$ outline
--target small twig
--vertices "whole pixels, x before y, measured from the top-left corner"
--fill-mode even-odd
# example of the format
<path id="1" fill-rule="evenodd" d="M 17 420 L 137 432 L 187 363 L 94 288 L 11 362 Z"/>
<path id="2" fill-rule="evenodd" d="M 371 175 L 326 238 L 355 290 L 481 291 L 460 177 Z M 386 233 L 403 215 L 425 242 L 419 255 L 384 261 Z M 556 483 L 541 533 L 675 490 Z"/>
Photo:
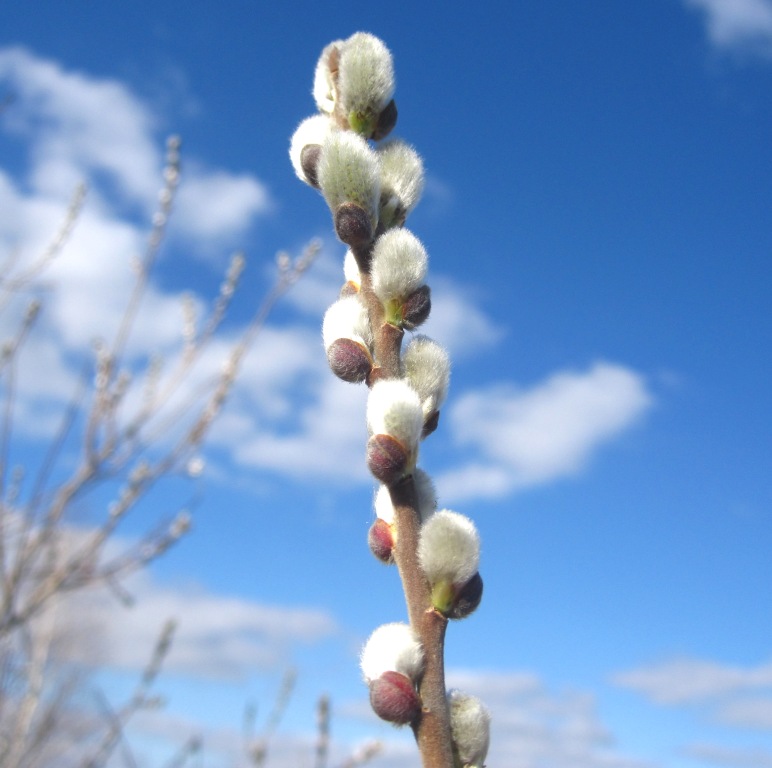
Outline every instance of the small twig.
<path id="1" fill-rule="evenodd" d="M 45 269 L 60 252 L 69 239 L 73 229 L 80 216 L 87 190 L 85 184 L 79 184 L 74 192 L 62 223 L 50 242 L 37 259 L 25 270 L 19 274 L 8 277 L 11 271 L 12 263 L 6 264 L 0 271 L 0 312 L 4 310 L 11 297 L 17 294 Z"/>
<path id="2" fill-rule="evenodd" d="M 247 734 L 247 752 L 252 763 L 255 768 L 262 768 L 266 762 L 270 741 L 279 725 L 283 716 L 294 689 L 298 672 L 294 669 L 289 669 L 284 674 L 271 711 L 260 736 L 251 740 Z M 245 728 L 251 724 L 245 721 Z M 254 708 L 250 712 L 255 713 Z M 251 718 L 254 719 L 254 713 Z"/>
<path id="3" fill-rule="evenodd" d="M 82 768 L 98 768 L 104 764 L 117 745 L 124 737 L 126 725 L 136 712 L 153 704 L 150 695 L 150 691 L 158 676 L 171 647 L 176 626 L 175 621 L 167 621 L 157 641 L 152 655 L 133 693 L 127 703 L 120 710 L 113 712 L 109 707 L 105 708 L 109 715 L 109 726 L 101 742 L 96 748 L 92 755 L 82 763 Z"/>
<path id="4" fill-rule="evenodd" d="M 354 752 L 345 762 L 341 764 L 340 768 L 357 768 L 367 763 L 372 759 L 383 751 L 383 746 L 381 742 L 377 741 L 372 741 L 364 745 Z"/>
<path id="5" fill-rule="evenodd" d="M 327 768 L 330 736 L 330 698 L 326 695 L 321 695 L 317 704 L 317 735 L 315 768 Z"/>

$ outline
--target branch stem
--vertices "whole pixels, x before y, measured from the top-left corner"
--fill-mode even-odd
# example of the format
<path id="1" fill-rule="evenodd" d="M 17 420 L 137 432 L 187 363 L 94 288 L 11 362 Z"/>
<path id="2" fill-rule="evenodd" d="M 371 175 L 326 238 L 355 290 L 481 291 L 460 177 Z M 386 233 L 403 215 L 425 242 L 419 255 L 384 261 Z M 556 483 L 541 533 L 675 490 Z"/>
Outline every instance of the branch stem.
<path id="1" fill-rule="evenodd" d="M 388 488 L 394 508 L 397 534 L 394 550 L 394 556 L 402 582 L 411 627 L 423 646 L 425 658 L 425 670 L 419 686 L 422 708 L 421 716 L 413 723 L 413 729 L 421 756 L 424 768 L 454 768 L 454 763 L 444 671 L 444 644 L 447 618 L 434 609 L 431 598 L 431 590 L 418 561 L 418 545 L 421 523 L 413 475 L 409 474 Z M 401 374 L 401 345 L 404 333 L 402 329 L 384 322 L 383 304 L 373 292 L 369 274 L 364 273 L 362 277 L 361 294 L 369 313 L 373 333 L 376 368 L 372 374 L 370 384 L 380 378 L 398 378 Z"/>

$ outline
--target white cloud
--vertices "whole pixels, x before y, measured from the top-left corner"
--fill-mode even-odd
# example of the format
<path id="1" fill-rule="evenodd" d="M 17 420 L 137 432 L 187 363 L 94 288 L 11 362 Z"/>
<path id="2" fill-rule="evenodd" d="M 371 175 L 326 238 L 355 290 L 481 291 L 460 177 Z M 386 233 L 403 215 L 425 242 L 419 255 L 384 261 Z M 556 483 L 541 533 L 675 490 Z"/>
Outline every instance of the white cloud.
<path id="1" fill-rule="evenodd" d="M 693 744 L 681 750 L 682 754 L 689 759 L 720 766 L 722 768 L 772 768 L 772 752 L 759 748 L 747 748 L 729 747 L 712 744 Z"/>
<path id="2" fill-rule="evenodd" d="M 479 308 L 474 290 L 443 277 L 430 275 L 432 306 L 430 316 L 426 324 L 419 329 L 420 333 L 425 333 L 444 345 L 454 358 L 468 356 L 494 345 L 504 336 L 504 330 L 498 326 Z"/>
<path id="3" fill-rule="evenodd" d="M 612 734 L 601 720 L 593 695 L 573 690 L 552 690 L 536 674 L 506 670 L 448 670 L 448 684 L 480 697 L 492 713 L 492 736 L 487 765 L 511 768 L 577 768 L 655 768 L 652 764 L 625 754 L 619 749 Z M 345 756 L 354 752 L 364 736 L 366 740 L 377 739 L 383 743 L 383 752 L 366 764 L 375 768 L 418 768 L 420 759 L 409 728 L 398 731 L 377 719 L 364 696 L 356 701 L 337 702 L 333 699 L 333 740 L 330 764 L 342 764 Z M 201 734 L 207 764 L 227 766 L 235 763 L 240 744 L 235 729 L 216 729 L 192 720 L 183 720 L 178 715 L 152 715 L 137 719 L 134 731 L 162 738 L 168 743 L 180 744 L 186 734 Z M 281 727 L 271 745 L 269 763 L 277 768 L 288 768 L 307 763 L 315 741 L 310 721 L 305 729 L 291 733 Z"/>
<path id="4" fill-rule="evenodd" d="M 290 430 L 250 430 L 236 449 L 234 458 L 244 464 L 258 466 L 288 475 L 306 479 L 323 478 L 328 481 L 370 481 L 365 465 L 366 431 L 364 417 L 367 389 L 338 381 L 325 369 L 325 377 L 315 394 L 312 402 L 301 406 L 297 415 L 298 426 Z"/>
<path id="5" fill-rule="evenodd" d="M 635 691 L 660 704 L 675 705 L 704 703 L 733 694 L 762 689 L 772 688 L 772 661 L 753 667 L 725 665 L 714 661 L 683 658 L 663 662 L 616 674 L 612 679 L 615 684 Z"/>
<path id="6" fill-rule="evenodd" d="M 580 765 L 584 768 L 644 768 L 647 763 L 619 753 L 612 734 L 600 719 L 593 696 L 583 691 L 551 691 L 540 678 L 534 674 L 502 671 L 472 671 L 450 670 L 448 674 L 449 687 L 456 687 L 481 698 L 492 713 L 491 750 L 487 761 L 489 765 L 500 765 L 509 768 L 531 768 L 535 766 L 549 766 L 553 768 L 573 768 Z"/>
<path id="7" fill-rule="evenodd" d="M 709 39 L 718 48 L 732 51 L 754 53 L 768 56 L 772 55 L 772 0 L 684 0 L 688 6 L 699 9 L 704 15 Z"/>
<path id="8" fill-rule="evenodd" d="M 237 175 L 224 172 L 209 172 L 199 168 L 186 166 L 183 179 L 176 201 L 173 225 L 175 231 L 181 231 L 189 242 L 196 243 L 201 240 L 218 248 L 221 240 L 226 246 L 245 235 L 255 216 L 270 210 L 272 204 L 266 186 L 253 177 L 245 174 Z"/>
<path id="9" fill-rule="evenodd" d="M 680 658 L 618 673 L 612 677 L 612 682 L 621 687 L 637 692 L 656 704 L 683 708 L 724 727 L 754 730 L 772 733 L 772 660 L 753 666 L 728 665 L 709 660 Z M 752 750 L 736 750 L 714 745 L 687 746 L 684 751 L 694 758 L 727 766 L 755 766 L 772 765 L 772 753 L 758 753 Z"/>
<path id="10" fill-rule="evenodd" d="M 161 158 L 153 136 L 154 122 L 148 110 L 120 83 L 110 80 L 98 80 L 79 73 L 66 71 L 55 62 L 39 58 L 21 47 L 0 49 L 0 79 L 6 80 L 15 99 L 4 115 L 5 123 L 18 133 L 33 137 L 33 161 L 28 178 L 36 192 L 63 198 L 70 195 L 74 187 L 95 172 L 107 173 L 112 177 L 121 193 L 134 201 L 151 204 L 158 186 Z"/>
<path id="11" fill-rule="evenodd" d="M 0 83 L 15 98 L 3 112 L 2 128 L 21 149 L 15 149 L 19 164 L 13 176 L 0 170 L 0 247 L 5 279 L 25 272 L 40 257 L 59 230 L 76 186 L 86 181 L 88 188 L 85 204 L 65 245 L 34 285 L 34 292 L 43 299 L 43 311 L 33 334 L 25 341 L 16 403 L 19 427 L 39 436 L 55 423 L 55 410 L 69 400 L 95 338 L 111 341 L 120 325 L 136 278 L 135 259 L 144 252 L 162 178 L 163 152 L 152 110 L 122 83 L 69 71 L 20 47 L 0 48 Z M 266 211 L 271 203 L 264 185 L 252 176 L 208 168 L 195 158 L 185 158 L 191 174 L 184 179 L 173 220 L 176 235 L 195 240 L 203 252 L 242 236 L 256 215 Z M 166 357 L 167 371 L 179 355 L 183 321 L 180 295 L 162 290 L 150 279 L 128 343 L 129 364 L 152 354 Z M 218 370 L 227 351 L 215 344 L 198 372 L 185 381 L 185 392 L 192 392 Z M 4 339 L 14 337 L 27 296 L 0 306 L 0 334 Z M 204 301 L 194 296 L 193 302 L 201 311 Z"/>
<path id="12" fill-rule="evenodd" d="M 544 483 L 580 471 L 599 447 L 631 427 L 652 406 L 652 398 L 642 377 L 629 369 L 609 363 L 597 363 L 585 372 L 560 372 L 529 390 L 519 390 L 508 384 L 494 386 L 464 394 L 450 406 L 444 425 L 450 425 L 453 441 L 475 449 L 481 458 L 444 475 L 438 480 L 442 496 L 455 499 L 477 497 L 499 497 L 522 487 Z"/>
<path id="13" fill-rule="evenodd" d="M 245 735 L 239 723 L 241 713 L 236 705 L 232 726 L 217 727 L 168 712 L 138 713 L 127 728 L 127 736 L 138 766 L 164 766 L 173 764 L 172 757 L 179 754 L 182 745 L 194 736 L 201 744 L 198 760 L 210 768 L 229 768 L 253 763 L 247 758 Z M 301 731 L 279 724 L 277 731 L 267 739 L 267 764 L 272 768 L 295 768 L 312 764 L 319 738 L 313 728 L 314 713 L 311 706 L 302 711 L 307 727 Z M 371 768 L 418 768 L 415 744 L 394 743 L 390 740 L 385 746 L 382 756 L 365 763 Z M 336 736 L 340 725 L 340 712 L 333 711 L 332 733 L 328 746 L 328 764 L 336 766 L 347 765 L 349 760 L 374 739 L 364 738 L 348 743 Z M 255 735 L 258 741 L 263 734 L 261 728 L 268 715 L 273 702 L 260 700 L 258 704 L 260 719 Z M 107 764 L 109 768 L 122 768 L 126 762 L 117 755 L 115 760 Z"/>
<path id="14" fill-rule="evenodd" d="M 762 696 L 742 697 L 725 703 L 719 707 L 716 713 L 716 718 L 724 724 L 746 728 L 754 728 L 762 730 L 772 731 L 772 691 L 770 695 Z"/>
<path id="15" fill-rule="evenodd" d="M 69 647 L 69 658 L 83 664 L 130 669 L 138 672 L 145 667 L 162 628 L 169 619 L 178 623 L 171 650 L 164 665 L 166 673 L 183 675 L 195 680 L 239 680 L 289 662 L 291 649 L 300 644 L 313 644 L 338 633 L 337 624 L 330 614 L 321 609 L 260 604 L 244 598 L 212 593 L 200 587 L 176 587 L 160 584 L 146 571 L 127 581 L 125 586 L 136 602 L 135 607 L 128 608 L 118 603 L 114 596 L 105 592 L 81 591 L 68 600 L 66 615 L 78 616 L 78 626 L 85 630 L 80 642 Z"/>
<path id="16" fill-rule="evenodd" d="M 322 245 L 314 260 L 313 266 L 292 289 L 287 295 L 286 300 L 297 310 L 311 319 L 318 327 L 319 339 L 321 339 L 321 325 L 323 316 L 329 306 L 338 299 L 344 282 L 343 264 L 345 252 L 345 246 L 338 242 L 331 242 L 322 237 L 316 239 Z"/>
<path id="17" fill-rule="evenodd" d="M 123 84 L 115 80 L 99 79 L 66 70 L 55 62 L 40 58 L 20 47 L 0 49 L 0 81 L 5 80 L 14 100 L 4 113 L 4 125 L 30 143 L 30 164 L 26 180 L 35 194 L 65 201 L 79 183 L 89 181 L 93 197 L 136 203 L 147 214 L 153 211 L 161 184 L 162 153 L 155 119 L 150 109 Z M 241 236 L 255 216 L 270 210 L 270 200 L 266 187 L 252 176 L 211 169 L 188 157 L 183 176 L 185 183 L 179 197 L 174 230 L 192 239 L 214 242 Z"/>

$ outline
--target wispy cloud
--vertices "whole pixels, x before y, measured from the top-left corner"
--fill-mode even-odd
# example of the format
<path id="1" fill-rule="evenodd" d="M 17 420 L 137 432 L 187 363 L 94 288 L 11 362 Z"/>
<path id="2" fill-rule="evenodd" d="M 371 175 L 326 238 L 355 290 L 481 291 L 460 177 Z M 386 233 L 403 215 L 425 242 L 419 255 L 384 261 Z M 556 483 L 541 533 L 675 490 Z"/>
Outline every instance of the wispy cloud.
<path id="1" fill-rule="evenodd" d="M 674 705 L 706 702 L 733 694 L 764 689 L 772 689 L 772 662 L 747 667 L 727 665 L 708 660 L 681 658 L 618 673 L 612 678 L 615 684 L 639 692 L 656 703 Z"/>
<path id="2" fill-rule="evenodd" d="M 495 323 L 480 307 L 482 302 L 478 301 L 471 286 L 463 286 L 442 276 L 430 276 L 430 283 L 432 290 L 432 309 L 428 321 L 420 330 L 440 342 L 448 349 L 454 360 L 466 357 L 473 357 L 481 351 L 489 348 L 501 341 L 505 334 L 505 329 Z"/>
<path id="3" fill-rule="evenodd" d="M 687 758 L 709 764 L 720 766 L 720 768 L 772 768 L 772 752 L 759 748 L 749 748 L 731 747 L 705 743 L 691 745 L 682 749 L 681 753 Z"/>
<path id="4" fill-rule="evenodd" d="M 112 594 L 91 592 L 71 598 L 65 613 L 75 617 L 83 635 L 79 642 L 68 645 L 69 659 L 86 665 L 130 669 L 138 672 L 145 667 L 161 629 L 168 620 L 177 620 L 178 626 L 172 647 L 164 667 L 167 672 L 185 676 L 195 680 L 237 680 L 291 662 L 291 650 L 300 645 L 317 643 L 339 632 L 338 624 L 329 613 L 319 608 L 263 604 L 241 597 L 214 593 L 201 587 L 163 585 L 148 572 L 142 572 L 127 582 L 126 587 L 135 600 L 136 607 L 128 608 L 118 602 Z"/>
<path id="5" fill-rule="evenodd" d="M 554 768 L 569 768 L 580 765 L 584 768 L 642 768 L 650 764 L 616 751 L 613 734 L 600 718 L 593 695 L 579 691 L 553 691 L 536 674 L 523 672 L 450 670 L 448 674 L 449 685 L 466 691 L 481 698 L 492 713 L 492 738 L 488 764 L 522 768 L 529 766 L 550 766 Z"/>
<path id="6" fill-rule="evenodd" d="M 593 694 L 576 690 L 554 690 L 534 673 L 506 670 L 448 670 L 448 685 L 480 697 L 492 713 L 491 749 L 487 761 L 487 765 L 511 768 L 533 768 L 540 765 L 556 768 L 656 768 L 653 764 L 624 753 L 617 746 L 613 733 L 602 720 Z M 334 703 L 333 732 L 336 736 L 331 751 L 331 763 L 339 764 L 365 740 L 375 738 L 383 743 L 383 752 L 367 764 L 375 768 L 401 768 L 418 765 L 419 757 L 409 729 L 399 731 L 377 719 L 364 694 L 361 699 Z M 181 734 L 197 733 L 202 737 L 208 764 L 227 766 L 236 762 L 239 741 L 236 729 L 214 728 L 194 720 L 154 713 L 152 718 L 138 718 L 134 731 L 162 739 L 171 744 L 180 743 Z M 270 749 L 270 763 L 277 768 L 293 768 L 306 763 L 314 741 L 312 725 L 309 721 L 307 727 L 292 733 L 280 731 Z"/>
<path id="7" fill-rule="evenodd" d="M 728 665 L 714 661 L 689 658 L 680 658 L 618 673 L 612 677 L 612 682 L 621 687 L 640 693 L 655 704 L 685 708 L 726 727 L 757 730 L 772 733 L 772 660 L 753 666 Z M 759 757 L 755 752 L 734 752 L 717 747 L 688 747 L 698 751 L 695 757 L 729 766 L 759 766 L 769 764 L 761 760 L 754 763 L 750 756 Z M 772 763 L 772 753 L 765 753 L 768 760 Z"/>
<path id="8" fill-rule="evenodd" d="M 500 497 L 523 487 L 544 483 L 580 471 L 599 448 L 634 425 L 652 406 L 653 398 L 643 377 L 629 368 L 600 361 L 584 372 L 559 372 L 526 391 L 509 384 L 497 385 L 462 395 L 450 408 L 448 419 L 453 440 L 461 446 L 472 448 L 479 458 L 440 477 L 439 484 L 442 496 L 454 499 L 477 497 Z"/>
<path id="9" fill-rule="evenodd" d="M 267 187 L 253 176 L 246 174 L 234 174 L 221 171 L 209 171 L 195 165 L 186 165 L 184 183 L 181 187 L 177 197 L 173 222 L 173 232 L 181 232 L 186 241 L 201 250 L 201 242 L 217 256 L 225 247 L 236 247 L 245 235 L 257 215 L 270 211 L 273 205 Z"/>
<path id="10" fill-rule="evenodd" d="M 0 48 L 0 79 L 15 99 L 4 114 L 4 126 L 30 145 L 26 182 L 35 195 L 66 201 L 77 184 L 87 181 L 91 184 L 93 197 L 118 203 L 134 203 L 147 214 L 154 210 L 163 160 L 162 144 L 159 140 L 157 121 L 150 108 L 119 81 L 95 78 L 65 69 L 56 62 L 38 57 L 22 47 Z M 270 198 L 264 185 L 253 177 L 210 168 L 191 157 L 191 176 L 186 190 L 181 196 L 177 230 L 192 237 L 217 238 L 243 232 L 254 217 L 270 209 Z"/>
<path id="11" fill-rule="evenodd" d="M 18 427 L 38 437 L 54 427 L 56 409 L 68 400 L 95 339 L 112 340 L 121 321 L 136 278 L 135 259 L 145 250 L 150 222 L 162 184 L 163 144 L 152 109 L 121 82 L 70 71 L 21 47 L 0 48 L 0 85 L 14 97 L 2 114 L 3 139 L 18 144 L 13 172 L 0 169 L 0 243 L 6 278 L 22 273 L 43 254 L 61 225 L 75 188 L 85 182 L 88 188 L 85 204 L 62 251 L 49 265 L 36 292 L 42 293 L 43 312 L 22 353 L 17 401 Z M 265 185 L 250 175 L 229 173 L 189 156 L 172 221 L 174 236 L 197 243 L 197 251 L 224 255 L 222 248 L 238 242 L 258 216 L 270 210 L 271 200 Z M 127 348 L 131 361 L 151 355 L 163 356 L 169 371 L 180 352 L 183 322 L 182 297 L 150 280 Z M 201 367 L 185 381 L 188 393 L 217 375 L 228 350 L 214 343 Z M 15 333 L 21 308 L 12 306 L 0 318 L 0 337 L 9 338 Z M 206 299 L 193 295 L 191 300 L 201 316 Z"/>
<path id="12" fill-rule="evenodd" d="M 698 9 L 703 14 L 709 39 L 717 48 L 728 51 L 772 56 L 772 2 L 768 0 L 685 0 L 687 6 Z"/>

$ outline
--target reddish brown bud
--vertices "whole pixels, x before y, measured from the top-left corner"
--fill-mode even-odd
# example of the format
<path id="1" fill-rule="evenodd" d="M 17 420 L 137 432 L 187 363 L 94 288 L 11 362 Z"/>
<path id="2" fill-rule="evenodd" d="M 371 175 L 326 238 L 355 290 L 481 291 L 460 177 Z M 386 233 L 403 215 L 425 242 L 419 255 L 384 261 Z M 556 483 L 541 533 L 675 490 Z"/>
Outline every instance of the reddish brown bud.
<path id="1" fill-rule="evenodd" d="M 410 295 L 402 308 L 402 326 L 408 330 L 412 330 L 423 323 L 428 318 L 431 308 L 431 304 L 430 289 L 428 285 L 423 285 Z"/>
<path id="2" fill-rule="evenodd" d="M 381 718 L 389 722 L 399 725 L 404 725 L 412 722 L 421 714 L 421 701 L 411 681 L 407 676 L 395 671 L 387 671 L 370 683 L 370 703 L 375 713 Z"/>
<path id="3" fill-rule="evenodd" d="M 389 134 L 396 124 L 398 115 L 395 101 L 392 99 L 381 112 L 377 119 L 376 125 L 371 138 L 377 141 L 381 140 Z"/>
<path id="4" fill-rule="evenodd" d="M 397 440 L 389 435 L 383 434 L 375 434 L 368 440 L 367 449 L 367 464 L 374 477 L 386 485 L 391 485 L 402 477 L 407 469 L 408 453 L 404 446 Z"/>
<path id="5" fill-rule="evenodd" d="M 317 170 L 322 148 L 320 144 L 308 144 L 301 150 L 300 159 L 300 164 L 304 174 L 309 184 L 315 188 L 319 188 Z"/>
<path id="6" fill-rule="evenodd" d="M 373 238 L 373 229 L 368 213 L 360 206 L 352 202 L 345 202 L 338 206 L 334 213 L 334 225 L 337 236 L 340 240 L 353 248 L 367 246 Z"/>
<path id="7" fill-rule="evenodd" d="M 480 604 L 483 591 L 483 581 L 478 571 L 459 591 L 456 596 L 450 610 L 445 614 L 451 619 L 462 619 L 473 613 Z"/>
<path id="8" fill-rule="evenodd" d="M 386 564 L 390 564 L 394 563 L 393 554 L 394 540 L 391 526 L 384 520 L 380 518 L 376 518 L 368 533 L 368 543 L 371 551 L 377 559 Z"/>
<path id="9" fill-rule="evenodd" d="M 360 343 L 350 338 L 341 338 L 334 341 L 327 350 L 327 356 L 330 367 L 334 374 L 344 381 L 351 383 L 358 383 L 364 381 L 372 370 L 373 362 L 368 350 Z"/>

